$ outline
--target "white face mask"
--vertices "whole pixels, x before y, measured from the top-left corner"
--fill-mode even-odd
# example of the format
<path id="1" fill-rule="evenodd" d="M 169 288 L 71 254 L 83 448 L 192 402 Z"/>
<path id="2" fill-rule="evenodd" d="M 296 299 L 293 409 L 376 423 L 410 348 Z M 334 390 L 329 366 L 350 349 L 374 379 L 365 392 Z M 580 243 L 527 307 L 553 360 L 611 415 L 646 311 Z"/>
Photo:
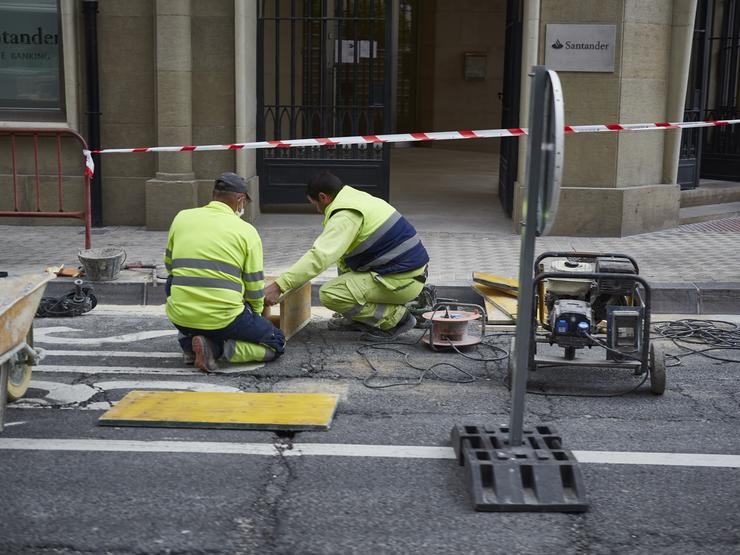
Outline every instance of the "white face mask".
<path id="1" fill-rule="evenodd" d="M 241 218 L 244 215 L 245 211 L 243 207 L 240 210 L 236 211 L 235 212 L 236 215 Z"/>

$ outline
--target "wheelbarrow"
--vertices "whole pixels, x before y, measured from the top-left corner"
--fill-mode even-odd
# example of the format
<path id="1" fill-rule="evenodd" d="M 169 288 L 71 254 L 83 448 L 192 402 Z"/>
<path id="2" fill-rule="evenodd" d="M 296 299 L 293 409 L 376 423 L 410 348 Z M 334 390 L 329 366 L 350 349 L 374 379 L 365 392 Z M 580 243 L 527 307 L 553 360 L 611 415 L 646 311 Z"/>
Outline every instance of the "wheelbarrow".
<path id="1" fill-rule="evenodd" d="M 31 378 L 31 366 L 38 363 L 42 355 L 33 348 L 32 330 L 33 320 L 48 281 L 54 279 L 54 274 L 46 273 L 44 274 L 30 274 L 17 277 L 0 279 L 0 432 L 3 431 L 6 402 L 16 400 L 25 394 Z"/>

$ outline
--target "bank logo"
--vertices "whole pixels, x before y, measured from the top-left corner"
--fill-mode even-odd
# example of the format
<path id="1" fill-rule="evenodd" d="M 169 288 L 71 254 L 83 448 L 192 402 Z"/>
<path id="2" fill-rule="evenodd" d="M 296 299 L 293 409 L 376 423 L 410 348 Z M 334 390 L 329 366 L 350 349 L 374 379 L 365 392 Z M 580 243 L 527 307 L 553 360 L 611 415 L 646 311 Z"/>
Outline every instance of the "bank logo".
<path id="1" fill-rule="evenodd" d="M 558 40 L 560 39 L 556 39 L 556 41 L 552 44 L 552 48 L 555 49 L 561 49 L 565 46 Z"/>

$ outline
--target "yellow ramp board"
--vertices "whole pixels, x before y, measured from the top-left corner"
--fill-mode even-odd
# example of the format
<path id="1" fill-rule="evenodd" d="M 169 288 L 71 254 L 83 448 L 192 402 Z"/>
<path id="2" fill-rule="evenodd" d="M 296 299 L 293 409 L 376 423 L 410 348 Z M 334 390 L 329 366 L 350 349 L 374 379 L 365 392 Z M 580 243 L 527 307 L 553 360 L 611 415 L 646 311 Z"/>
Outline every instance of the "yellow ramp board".
<path id="1" fill-rule="evenodd" d="M 472 287 L 483 296 L 487 304 L 489 303 L 506 318 L 513 322 L 516 322 L 518 304 L 517 297 L 502 293 L 496 289 L 477 283 L 473 283 Z M 491 320 L 492 314 L 489 318 L 489 323 L 499 323 Z"/>
<path id="2" fill-rule="evenodd" d="M 505 277 L 483 272 L 474 271 L 472 275 L 473 281 L 482 285 L 493 288 L 503 293 L 515 296 L 518 294 L 518 281 L 517 279 Z"/>
<path id="3" fill-rule="evenodd" d="M 109 426 L 212 428 L 279 430 L 327 430 L 333 418 L 339 395 L 318 393 L 273 393 L 227 392 L 155 391 L 131 391 L 122 400 L 100 417 L 98 424 Z"/>

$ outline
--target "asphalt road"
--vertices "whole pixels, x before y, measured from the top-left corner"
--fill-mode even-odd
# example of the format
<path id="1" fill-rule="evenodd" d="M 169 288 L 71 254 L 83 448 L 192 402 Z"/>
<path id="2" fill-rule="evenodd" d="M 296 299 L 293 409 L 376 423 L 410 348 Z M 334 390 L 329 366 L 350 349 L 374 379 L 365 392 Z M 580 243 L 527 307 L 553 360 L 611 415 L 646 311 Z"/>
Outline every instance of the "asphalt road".
<path id="1" fill-rule="evenodd" d="M 373 373 L 359 349 L 359 333 L 328 334 L 324 320 L 316 319 L 290 341 L 287 354 L 276 362 L 207 376 L 181 364 L 173 329 L 161 314 L 127 307 L 110 311 L 100 308 L 79 318 L 36 320 L 36 343 L 49 354 L 35 370 L 28 397 L 8 407 L 6 428 L 0 438 L 0 553 L 120 554 L 192 553 L 543 553 L 728 553 L 740 551 L 740 417 L 740 365 L 691 356 L 669 371 L 666 395 L 653 396 L 646 385 L 626 395 L 599 397 L 632 389 L 640 381 L 628 372 L 597 370 L 538 370 L 529 385 L 540 394 L 527 396 L 526 424 L 552 424 L 561 432 L 565 446 L 585 462 L 599 455 L 608 462 L 580 464 L 591 506 L 586 514 L 474 512 L 463 468 L 453 459 L 449 432 L 454 425 L 508 424 L 509 393 L 505 383 L 505 362 L 476 362 L 456 354 L 434 353 L 422 344 L 400 346 L 401 353 L 371 349 L 368 354 L 378 371 L 370 386 L 406 382 L 407 386 L 370 389 L 362 381 Z M 283 434 L 261 431 L 98 426 L 101 414 L 133 389 L 187 389 L 199 391 L 326 392 L 339 394 L 339 406 L 330 430 Z M 422 372 L 405 364 L 404 352 L 418 368 L 446 361 L 414 387 Z M 507 348 L 510 335 L 497 335 L 485 340 Z M 640 453 L 660 453 L 655 464 L 645 464 Z M 471 356 L 501 356 L 480 346 Z M 716 463 L 699 455 L 732 455 Z"/>

